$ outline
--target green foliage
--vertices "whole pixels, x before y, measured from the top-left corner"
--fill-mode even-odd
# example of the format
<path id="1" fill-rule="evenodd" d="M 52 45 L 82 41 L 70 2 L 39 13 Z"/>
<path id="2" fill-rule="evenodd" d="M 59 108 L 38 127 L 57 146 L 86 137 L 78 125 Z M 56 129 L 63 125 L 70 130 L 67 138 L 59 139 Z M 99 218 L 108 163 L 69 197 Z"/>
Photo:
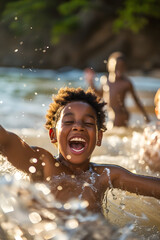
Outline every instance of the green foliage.
<path id="1" fill-rule="evenodd" d="M 52 29 L 52 39 L 51 39 L 53 44 L 57 44 L 59 41 L 61 36 L 64 35 L 68 34 L 74 31 L 78 26 L 78 17 L 76 16 L 69 16 L 69 17 L 65 19 L 65 22 L 64 19 L 62 20 L 57 21 L 57 23 L 55 23 Z"/>
<path id="2" fill-rule="evenodd" d="M 146 26 L 149 21 L 149 17 L 150 18 L 160 19 L 160 1 L 158 0 L 126 0 L 124 1 L 124 5 L 118 12 L 118 17 L 115 21 L 114 24 L 114 28 L 117 32 L 118 31 L 121 29 L 129 29 L 136 33 L 138 32 Z"/>
<path id="3" fill-rule="evenodd" d="M 73 13 L 79 9 L 83 8 L 84 10 L 84 8 L 89 6 L 89 1 L 87 0 L 71 0 L 67 2 L 65 2 L 63 3 L 58 6 L 58 9 L 59 13 L 63 15 L 63 16 L 67 16 Z"/>
<path id="4" fill-rule="evenodd" d="M 0 11 L 1 22 L 7 24 L 14 33 L 19 34 L 28 34 L 31 28 L 40 35 L 43 35 L 43 29 L 47 30 L 51 38 L 52 43 L 56 43 L 60 40 L 61 36 L 72 33 L 80 27 L 81 16 L 84 11 L 88 11 L 88 14 L 90 14 L 90 9 L 95 9 L 93 10 L 100 14 L 101 12 L 105 13 L 105 8 L 108 8 L 107 1 L 99 0 L 1 0 Z M 121 0 L 123 4 L 117 14 L 117 9 L 113 3 L 114 12 L 118 15 L 116 20 L 114 23 L 114 27 L 117 31 L 126 28 L 136 32 L 140 31 L 148 22 L 150 18 L 160 19 L 160 0 Z"/>
<path id="5" fill-rule="evenodd" d="M 11 30 L 12 30 L 18 34 L 23 34 L 32 27 L 36 25 L 39 26 L 43 27 L 43 21 L 42 21 L 44 13 L 43 13 L 46 6 L 45 3 L 45 1 L 39 0 L 33 0 L 35 1 L 29 0 L 19 0 L 21 1 L 10 2 L 7 4 L 5 9 L 3 13 L 3 22 L 8 23 Z M 41 15 L 42 17 L 42 18 L 40 17 Z"/>
<path id="6" fill-rule="evenodd" d="M 64 2 L 57 6 L 57 9 L 61 17 L 55 22 L 52 28 L 52 43 L 56 44 L 57 43 L 58 43 L 62 35 L 65 35 L 71 33 L 79 27 L 79 23 L 80 19 L 78 14 L 85 9 L 87 9 L 90 5 L 90 1 L 88 0 L 69 0 L 71 1 Z"/>
<path id="7" fill-rule="evenodd" d="M 79 20 L 78 13 L 89 5 L 90 0 L 72 0 L 68 1 L 62 0 L 64 1 L 52 0 L 18 0 L 16 1 L 8 1 L 3 12 L 3 22 L 8 23 L 11 30 L 12 30 L 18 34 L 23 34 L 27 33 L 31 27 L 34 29 L 34 33 L 40 31 L 44 28 L 48 30 L 51 34 L 51 40 L 53 43 L 57 43 L 62 35 L 68 34 L 75 30 L 78 26 Z"/>

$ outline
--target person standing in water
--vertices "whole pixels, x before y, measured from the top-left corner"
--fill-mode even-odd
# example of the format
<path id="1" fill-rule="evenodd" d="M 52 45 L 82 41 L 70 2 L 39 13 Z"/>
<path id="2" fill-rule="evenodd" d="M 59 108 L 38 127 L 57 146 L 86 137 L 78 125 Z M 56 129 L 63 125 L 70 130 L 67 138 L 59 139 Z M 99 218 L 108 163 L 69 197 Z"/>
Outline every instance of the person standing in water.
<path id="1" fill-rule="evenodd" d="M 92 76 L 88 70 L 85 74 L 85 78 L 88 83 L 100 97 L 103 97 L 105 101 L 109 104 L 109 107 L 113 110 L 114 114 L 114 120 L 113 125 L 118 127 L 122 126 L 127 127 L 130 118 L 130 114 L 125 104 L 125 100 L 128 92 L 129 93 L 131 94 L 137 106 L 140 110 L 144 116 L 144 120 L 148 123 L 150 121 L 148 115 L 143 106 L 140 100 L 137 95 L 133 85 L 130 80 L 126 75 L 126 63 L 124 55 L 120 52 L 113 52 L 115 53 L 111 54 L 106 65 L 107 71 L 108 69 L 108 76 L 102 86 L 101 89 L 97 89 L 94 83 L 94 79 L 93 74 L 92 72 Z M 106 95 L 107 90 L 109 94 L 109 96 L 107 99 L 107 93 Z"/>

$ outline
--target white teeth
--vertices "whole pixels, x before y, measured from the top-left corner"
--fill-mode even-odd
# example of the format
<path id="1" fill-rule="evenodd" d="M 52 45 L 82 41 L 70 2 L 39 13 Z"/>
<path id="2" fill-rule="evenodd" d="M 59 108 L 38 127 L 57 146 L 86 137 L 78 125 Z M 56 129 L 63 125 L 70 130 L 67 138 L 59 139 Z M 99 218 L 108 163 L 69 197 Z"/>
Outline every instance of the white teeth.
<path id="1" fill-rule="evenodd" d="M 86 142 L 84 139 L 75 137 L 76 138 L 73 138 L 69 141 L 77 141 L 82 142 Z"/>
<path id="2" fill-rule="evenodd" d="M 76 149 L 72 149 L 76 152 L 79 152 L 84 150 L 84 148 L 78 150 Z"/>

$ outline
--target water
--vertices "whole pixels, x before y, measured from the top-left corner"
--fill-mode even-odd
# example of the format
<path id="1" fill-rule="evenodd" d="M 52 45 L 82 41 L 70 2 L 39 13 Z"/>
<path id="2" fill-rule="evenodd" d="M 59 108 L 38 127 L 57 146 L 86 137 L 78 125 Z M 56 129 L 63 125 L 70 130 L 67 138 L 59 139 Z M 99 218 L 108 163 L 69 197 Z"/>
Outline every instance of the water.
<path id="1" fill-rule="evenodd" d="M 45 121 L 44 117 L 48 108 L 48 106 L 51 101 L 52 94 L 55 94 L 59 88 L 65 86 L 76 87 L 80 86 L 85 88 L 87 87 L 84 80 L 84 74 L 82 70 L 74 69 L 63 69 L 58 71 L 48 70 L 20 69 L 8 68 L 0 68 L 0 114 L 1 124 L 8 128 L 33 128 L 35 129 L 43 127 Z M 153 98 L 156 91 L 160 85 L 160 79 L 143 77 L 130 77 L 136 89 L 140 95 L 142 101 L 145 106 L 149 106 L 149 112 L 153 106 Z M 127 100 L 127 104 L 129 107 L 133 107 L 133 100 L 128 97 Z M 99 73 L 96 77 L 96 81 L 97 87 L 99 84 L 99 78 L 104 73 Z M 131 118 L 131 122 L 135 121 L 135 117 L 137 113 L 137 110 L 133 115 L 133 121 Z M 152 110 L 151 112 L 151 119 L 155 117 Z M 142 116 L 138 116 L 138 118 L 141 121 Z"/>
<path id="2" fill-rule="evenodd" d="M 153 198 L 139 196 L 115 189 L 107 192 L 103 204 L 105 219 L 101 215 L 88 213 L 85 211 L 86 203 L 78 199 L 74 199 L 70 202 L 64 205 L 58 203 L 50 193 L 49 187 L 44 184 L 39 185 L 30 183 L 25 175 L 16 171 L 0 154 L 0 185 L 1 189 L 0 198 L 0 239 L 28 240 L 75 239 L 117 239 L 121 240 L 126 239 L 160 239 L 160 201 Z M 58 71 L 46 70 L 0 68 L 0 122 L 5 128 L 13 130 L 29 144 L 43 147 L 55 154 L 58 152 L 49 141 L 48 134 L 44 127 L 46 111 L 51 100 L 52 94 L 56 93 L 59 87 L 65 86 L 82 87 L 87 87 L 84 80 L 83 71 L 75 69 L 63 69 Z M 92 161 L 102 163 L 110 163 L 120 165 L 135 173 L 151 175 L 159 177 L 159 172 L 153 172 L 146 165 L 145 167 L 139 162 L 140 152 L 140 146 L 144 125 L 141 117 L 138 111 L 134 111 L 130 122 L 135 126 L 127 130 L 124 128 L 116 128 L 105 133 L 101 148 L 96 148 L 93 154 Z M 151 119 L 155 120 L 153 98 L 156 91 L 160 85 L 160 79 L 141 77 L 131 77 L 132 81 L 145 106 L 147 106 Z M 128 106 L 132 106 L 132 100 L 128 97 L 127 102 Z M 97 86 L 100 78 L 99 77 L 103 74 L 97 74 Z"/>

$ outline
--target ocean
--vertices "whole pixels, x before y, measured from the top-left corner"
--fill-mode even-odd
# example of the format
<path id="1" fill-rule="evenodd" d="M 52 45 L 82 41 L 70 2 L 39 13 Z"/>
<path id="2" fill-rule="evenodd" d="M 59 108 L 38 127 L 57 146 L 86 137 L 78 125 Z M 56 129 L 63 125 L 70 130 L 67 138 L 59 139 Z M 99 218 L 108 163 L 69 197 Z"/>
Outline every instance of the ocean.
<path id="1" fill-rule="evenodd" d="M 68 86 L 71 87 L 79 87 L 87 88 L 87 85 L 84 79 L 84 73 L 82 70 L 65 68 L 58 71 L 50 70 L 43 70 L 7 68 L 0 68 L 0 114 L 1 124 L 8 128 L 31 128 L 35 129 L 39 128 L 43 128 L 45 120 L 45 115 L 48 108 L 49 103 L 51 102 L 52 94 L 55 94 L 60 87 Z M 144 76 L 135 77 L 129 76 L 143 104 L 147 109 L 151 115 L 151 119 L 154 119 L 153 109 L 154 103 L 153 99 L 156 91 L 160 86 L 160 79 Z M 138 114 L 138 109 L 135 110 L 133 100 L 129 97 L 126 99 L 128 107 L 132 108 L 133 113 L 131 117 L 131 124 L 135 119 L 134 115 Z M 96 85 L 99 86 L 100 77 L 105 73 L 98 73 L 96 76 Z M 139 113 L 138 119 L 142 122 L 142 117 Z"/>

